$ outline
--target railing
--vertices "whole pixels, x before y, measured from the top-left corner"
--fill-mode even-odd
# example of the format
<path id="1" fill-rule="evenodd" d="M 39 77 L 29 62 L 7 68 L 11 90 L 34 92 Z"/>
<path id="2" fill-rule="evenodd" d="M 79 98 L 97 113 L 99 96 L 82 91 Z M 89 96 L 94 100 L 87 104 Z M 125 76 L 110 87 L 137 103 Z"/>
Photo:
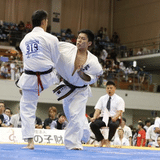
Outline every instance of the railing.
<path id="1" fill-rule="evenodd" d="M 105 87 L 108 80 L 114 81 L 116 85 L 117 89 L 131 90 L 136 91 L 143 91 L 154 92 L 154 85 L 152 83 L 152 75 L 150 74 L 138 74 L 135 72 L 136 73 L 127 74 L 120 72 L 117 73 L 113 72 L 108 71 L 104 72 L 103 76 L 99 78 L 99 79 L 95 85 L 93 86 L 100 87 Z"/>
<path id="2" fill-rule="evenodd" d="M 133 51 L 133 55 L 128 55 L 131 56 L 136 56 L 138 51 L 141 49 L 143 55 L 144 54 L 148 54 L 159 53 L 160 51 L 160 37 L 156 37 L 148 39 L 147 39 L 136 41 L 125 43 L 121 46 L 125 46 L 124 52 L 128 52 L 129 54 L 131 48 Z"/>
<path id="3" fill-rule="evenodd" d="M 114 81 L 116 85 L 117 89 L 131 90 L 138 91 L 146 91 L 153 92 L 154 90 L 154 86 L 152 83 L 152 75 L 144 72 L 143 74 L 137 74 L 136 71 L 133 72 L 129 74 L 130 73 L 125 73 L 121 70 L 117 72 L 109 71 L 104 71 L 104 73 L 98 80 L 96 84 L 90 86 L 97 87 L 105 87 L 108 80 Z M 17 80 L 20 76 L 23 70 L 23 62 L 21 61 L 13 60 L 15 61 L 1 62 L 0 79 L 6 79 Z M 6 70 L 5 75 L 3 72 L 4 68 L 3 66 L 7 67 L 6 68 Z"/>

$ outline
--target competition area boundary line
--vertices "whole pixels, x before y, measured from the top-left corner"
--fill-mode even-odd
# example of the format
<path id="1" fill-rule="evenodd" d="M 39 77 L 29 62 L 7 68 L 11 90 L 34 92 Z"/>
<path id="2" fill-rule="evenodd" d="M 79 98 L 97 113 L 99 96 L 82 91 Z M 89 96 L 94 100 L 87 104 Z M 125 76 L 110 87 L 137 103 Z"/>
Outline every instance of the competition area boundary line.
<path id="1" fill-rule="evenodd" d="M 154 151 L 159 150 L 160 152 L 160 148 L 148 147 L 144 147 L 130 146 L 111 146 L 110 148 L 125 149 L 129 149 L 144 150 L 156 150 Z M 35 145 L 40 145 L 44 146 L 42 145 L 51 146 L 64 146 L 64 144 L 59 144 L 49 143 L 45 143 L 39 144 L 41 143 L 35 143 Z M 0 142 L 0 144 L 10 144 L 23 145 L 27 145 L 27 143 L 26 142 L 22 143 L 18 143 L 14 142 L 13 143 L 9 142 Z M 107 148 L 105 147 L 94 147 L 94 145 L 87 144 L 83 144 L 83 147 L 87 147 L 102 148 Z"/>

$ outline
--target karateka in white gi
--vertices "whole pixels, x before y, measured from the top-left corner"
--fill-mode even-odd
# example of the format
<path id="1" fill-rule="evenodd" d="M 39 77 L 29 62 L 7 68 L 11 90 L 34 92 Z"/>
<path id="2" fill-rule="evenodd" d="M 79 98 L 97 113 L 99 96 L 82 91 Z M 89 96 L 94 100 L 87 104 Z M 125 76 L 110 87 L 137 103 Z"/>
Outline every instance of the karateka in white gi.
<path id="1" fill-rule="evenodd" d="M 47 27 L 48 21 L 47 16 L 47 12 L 42 10 L 38 10 L 33 13 L 32 18 L 33 30 L 24 37 L 20 44 L 20 48 L 23 54 L 23 58 L 24 72 L 20 78 L 17 84 L 22 90 L 22 96 L 20 102 L 20 114 L 22 122 L 22 138 L 28 140 L 28 146 L 25 148 L 34 149 L 34 144 L 33 140 L 35 127 L 35 120 L 36 116 L 35 115 L 37 107 L 38 98 L 38 94 L 44 89 L 46 89 L 50 86 L 57 82 L 58 83 L 60 82 L 59 81 L 56 75 L 55 66 L 57 62 L 59 54 L 58 47 L 58 43 L 59 43 L 58 39 L 54 36 L 46 32 L 45 32 Z"/>
<path id="2" fill-rule="evenodd" d="M 100 75 L 103 73 L 102 68 L 96 56 L 95 56 L 90 52 L 88 51 L 88 47 L 92 45 L 94 38 L 94 34 L 89 30 L 81 30 L 78 35 L 76 46 L 70 43 L 64 42 L 60 42 L 59 45 L 60 57 L 57 63 L 56 68 L 58 72 L 64 80 L 60 84 L 54 91 L 58 96 L 60 101 L 63 97 L 63 106 L 65 114 L 69 123 L 68 123 L 65 134 L 64 141 L 65 145 L 67 149 L 79 150 L 83 149 L 81 141 L 87 142 L 89 140 L 90 134 L 88 123 L 87 119 L 85 115 L 86 111 L 86 105 L 89 95 L 91 95 L 91 90 L 89 84 L 95 83 Z"/>

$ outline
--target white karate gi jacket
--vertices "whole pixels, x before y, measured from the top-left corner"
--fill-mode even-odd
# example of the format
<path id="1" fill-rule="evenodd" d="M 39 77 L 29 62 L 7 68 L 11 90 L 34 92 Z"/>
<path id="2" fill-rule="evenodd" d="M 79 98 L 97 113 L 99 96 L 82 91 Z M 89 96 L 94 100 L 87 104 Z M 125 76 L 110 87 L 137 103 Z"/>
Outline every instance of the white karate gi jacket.
<path id="1" fill-rule="evenodd" d="M 58 43 L 59 43 L 58 39 L 54 36 L 46 32 L 40 27 L 35 27 L 31 32 L 27 34 L 21 42 L 20 44 L 20 48 L 23 54 L 23 58 L 24 70 L 28 70 L 36 72 L 37 71 L 41 72 L 46 71 L 53 67 L 54 69 L 59 56 Z M 30 89 L 35 90 L 33 89 L 38 89 L 37 80 L 37 76 L 35 75 L 30 75 L 23 73 L 19 80 L 18 85 L 20 88 L 25 89 Z M 54 71 L 48 74 L 39 76 L 41 77 L 42 84 L 44 88 L 45 89 L 54 84 L 59 82 L 59 81 L 56 75 L 56 70 L 52 70 Z"/>
<path id="2" fill-rule="evenodd" d="M 91 88 L 90 90 L 89 84 L 91 84 L 97 81 L 98 76 L 102 74 L 103 72 L 102 68 L 98 61 L 98 58 L 92 54 L 88 51 L 87 59 L 85 64 L 83 65 L 84 73 L 85 73 L 91 77 L 91 81 L 88 82 L 83 80 L 78 74 L 76 70 L 73 76 L 72 75 L 72 74 L 74 70 L 74 65 L 76 57 L 77 51 L 77 47 L 74 45 L 70 43 L 64 42 L 60 42 L 59 45 L 60 56 L 58 61 L 56 65 L 56 68 L 59 74 L 67 81 L 71 84 L 77 86 L 82 86 L 87 85 L 87 87 L 83 88 L 78 88 L 73 91 L 68 97 L 64 98 L 63 103 L 63 108 L 66 115 L 67 119 L 69 122 L 66 129 L 64 142 L 67 149 L 79 148 L 83 149 L 81 142 L 82 141 L 86 142 L 89 140 L 90 134 L 87 118 L 85 116 L 86 109 L 86 105 L 88 98 L 88 97 L 91 93 Z"/>

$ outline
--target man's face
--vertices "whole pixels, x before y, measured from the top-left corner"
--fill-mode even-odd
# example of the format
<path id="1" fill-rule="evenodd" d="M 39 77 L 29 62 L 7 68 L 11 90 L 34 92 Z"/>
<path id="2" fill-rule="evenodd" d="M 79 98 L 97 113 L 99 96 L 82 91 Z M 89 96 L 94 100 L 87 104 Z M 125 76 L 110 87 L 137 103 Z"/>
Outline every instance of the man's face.
<path id="1" fill-rule="evenodd" d="M 125 121 L 123 120 L 122 119 L 121 125 L 125 125 Z"/>
<path id="2" fill-rule="evenodd" d="M 80 33 L 78 36 L 76 43 L 76 45 L 79 50 L 84 49 L 88 49 L 88 45 L 89 47 L 92 43 L 88 41 L 88 38 L 86 34 L 84 33 Z"/>
<path id="3" fill-rule="evenodd" d="M 59 117 L 59 121 L 58 119 L 59 123 L 63 124 L 61 123 L 64 123 L 66 121 L 66 117 L 62 115 L 63 116 Z"/>
<path id="4" fill-rule="evenodd" d="M 56 113 L 55 111 L 51 110 L 49 112 L 49 116 L 51 117 L 55 117 Z"/>
<path id="5" fill-rule="evenodd" d="M 124 132 L 122 132 L 124 131 L 120 129 L 119 131 L 118 129 L 118 134 L 121 138 L 122 137 Z"/>
<path id="6" fill-rule="evenodd" d="M 149 127 L 150 125 L 151 127 L 151 122 L 149 122 L 145 125 Z"/>
<path id="7" fill-rule="evenodd" d="M 5 112 L 5 114 L 9 116 L 10 118 L 11 116 L 11 111 L 8 109 L 6 109 Z"/>
<path id="8" fill-rule="evenodd" d="M 113 85 L 107 85 L 106 90 L 107 94 L 110 96 L 111 96 L 115 93 L 116 87 Z"/>

